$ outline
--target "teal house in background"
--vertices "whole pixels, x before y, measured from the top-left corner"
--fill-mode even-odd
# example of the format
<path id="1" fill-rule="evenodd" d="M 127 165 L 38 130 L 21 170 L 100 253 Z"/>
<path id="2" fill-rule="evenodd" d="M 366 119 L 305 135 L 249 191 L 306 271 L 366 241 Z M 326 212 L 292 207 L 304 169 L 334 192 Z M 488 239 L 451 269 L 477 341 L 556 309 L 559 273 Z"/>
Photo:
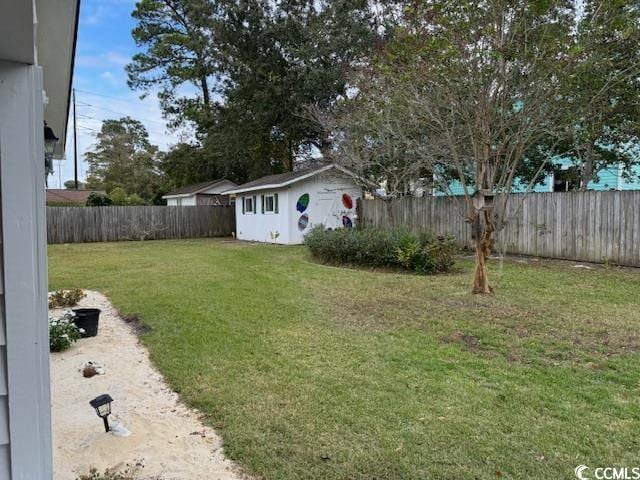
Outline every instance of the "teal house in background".
<path id="1" fill-rule="evenodd" d="M 640 190 L 640 165 L 636 165 L 631 168 L 631 174 L 628 179 L 623 173 L 624 169 L 622 163 L 618 166 L 600 170 L 597 174 L 597 180 L 589 182 L 588 186 L 588 190 L 595 191 L 609 191 L 616 190 L 620 191 L 629 190 Z M 532 191 L 540 193 L 549 192 L 561 192 L 577 190 L 578 186 L 572 181 L 559 175 L 550 174 L 545 177 L 533 187 Z M 560 167 L 560 172 L 567 171 L 573 164 L 570 158 L 556 159 L 554 163 Z M 449 194 L 458 195 L 464 195 L 463 187 L 459 181 L 456 181 L 451 184 Z M 515 193 L 524 192 L 527 187 L 526 183 L 516 181 L 513 189 Z M 433 195 L 438 196 L 442 196 L 448 194 L 434 187 Z"/>

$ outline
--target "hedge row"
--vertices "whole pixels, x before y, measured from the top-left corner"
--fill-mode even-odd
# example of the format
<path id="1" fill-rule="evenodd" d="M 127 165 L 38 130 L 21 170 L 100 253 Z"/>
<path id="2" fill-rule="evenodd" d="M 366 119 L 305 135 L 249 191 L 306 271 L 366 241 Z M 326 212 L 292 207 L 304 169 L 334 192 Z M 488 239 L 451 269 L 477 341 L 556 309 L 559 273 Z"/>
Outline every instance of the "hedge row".
<path id="1" fill-rule="evenodd" d="M 305 236 L 305 244 L 315 258 L 328 263 L 377 267 L 399 267 L 422 274 L 429 274 L 449 271 L 454 264 L 454 256 L 457 250 L 453 238 L 437 236 L 429 232 L 423 232 L 417 235 L 402 229 L 385 230 L 365 229 L 345 229 L 327 230 L 322 226 L 317 226 Z"/>

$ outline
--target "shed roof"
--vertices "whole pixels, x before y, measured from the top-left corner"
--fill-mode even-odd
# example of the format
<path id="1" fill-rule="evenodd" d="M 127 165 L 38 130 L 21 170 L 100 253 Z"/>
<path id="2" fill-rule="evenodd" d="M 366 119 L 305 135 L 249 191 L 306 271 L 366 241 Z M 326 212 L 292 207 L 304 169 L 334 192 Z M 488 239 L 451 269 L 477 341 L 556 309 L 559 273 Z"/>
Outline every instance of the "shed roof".
<path id="1" fill-rule="evenodd" d="M 238 186 L 224 192 L 226 194 L 233 194 L 251 191 L 267 189 L 280 188 L 303 180 L 329 170 L 335 169 L 355 178 L 359 178 L 358 175 L 343 167 L 333 163 L 321 163 L 318 165 L 297 171 L 265 176 Z M 362 182 L 374 184 L 361 178 Z"/>
<path id="2" fill-rule="evenodd" d="M 187 196 L 195 194 L 208 189 L 217 185 L 225 182 L 230 184 L 234 186 L 238 186 L 233 182 L 226 179 L 217 179 L 214 180 L 196 183 L 188 185 L 182 187 L 172 191 L 166 194 L 163 198 L 167 198 L 177 196 Z"/>

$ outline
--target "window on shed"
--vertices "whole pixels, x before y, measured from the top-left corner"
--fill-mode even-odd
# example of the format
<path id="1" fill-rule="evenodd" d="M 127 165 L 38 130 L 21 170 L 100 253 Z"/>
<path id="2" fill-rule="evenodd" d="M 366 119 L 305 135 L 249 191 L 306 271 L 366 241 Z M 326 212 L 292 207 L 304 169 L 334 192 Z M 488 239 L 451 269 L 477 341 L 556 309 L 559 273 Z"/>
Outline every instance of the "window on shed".
<path id="1" fill-rule="evenodd" d="M 275 200 L 273 195 L 265 195 L 264 198 L 264 213 L 274 213 L 275 211 Z"/>
<path id="2" fill-rule="evenodd" d="M 244 213 L 255 213 L 255 210 L 254 197 L 250 196 L 251 197 L 244 197 Z"/>

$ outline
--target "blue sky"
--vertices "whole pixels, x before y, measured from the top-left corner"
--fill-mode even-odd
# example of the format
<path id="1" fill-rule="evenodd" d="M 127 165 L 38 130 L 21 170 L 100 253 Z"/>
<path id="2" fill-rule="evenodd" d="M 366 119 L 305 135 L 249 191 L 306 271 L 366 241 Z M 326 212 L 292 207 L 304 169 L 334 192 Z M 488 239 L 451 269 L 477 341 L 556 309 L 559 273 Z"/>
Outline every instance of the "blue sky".
<path id="1" fill-rule="evenodd" d="M 105 119 L 118 118 L 128 115 L 143 122 L 149 131 L 151 142 L 164 149 L 178 141 L 178 134 L 169 132 L 162 117 L 156 96 L 152 94 L 143 100 L 139 99 L 141 92 L 130 91 L 126 83 L 126 73 L 124 68 L 137 49 L 131 35 L 131 31 L 136 24 L 130 15 L 135 6 L 135 0 L 82 0 L 75 62 L 74 85 L 76 89 L 78 134 L 79 178 L 85 178 L 87 167 L 83 160 L 84 154 L 95 142 L 95 132 L 100 129 L 101 121 Z M 55 173 L 49 180 L 50 187 L 57 188 L 66 180 L 73 179 L 73 152 L 72 119 L 70 117 L 66 151 L 67 159 L 55 164 Z"/>

